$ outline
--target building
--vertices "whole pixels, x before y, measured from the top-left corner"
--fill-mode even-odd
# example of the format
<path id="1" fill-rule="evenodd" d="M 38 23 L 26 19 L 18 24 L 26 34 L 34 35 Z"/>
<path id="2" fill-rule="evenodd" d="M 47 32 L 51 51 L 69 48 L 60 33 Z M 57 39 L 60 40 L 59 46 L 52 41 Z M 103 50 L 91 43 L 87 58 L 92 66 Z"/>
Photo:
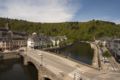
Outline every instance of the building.
<path id="1" fill-rule="evenodd" d="M 0 28 L 0 51 L 9 50 L 17 49 L 18 48 L 24 46 L 26 46 L 26 40 L 27 36 L 26 33 L 18 32 L 12 31 L 7 27 L 5 28 Z"/>
<path id="2" fill-rule="evenodd" d="M 36 33 L 33 33 L 32 35 L 28 37 L 27 43 L 27 47 L 34 48 L 38 47 L 39 45 L 39 39 Z"/>
<path id="3" fill-rule="evenodd" d="M 27 43 L 27 47 L 30 48 L 41 48 L 39 49 L 48 48 L 54 48 L 52 47 L 56 48 L 54 47 L 60 47 L 60 43 L 68 39 L 67 38 L 66 36 L 56 36 L 54 37 L 48 36 L 41 34 L 37 34 L 34 32 L 33 34 L 28 37 Z"/>
<path id="4" fill-rule="evenodd" d="M 51 43 L 52 41 L 52 46 L 55 47 L 60 47 L 61 43 L 67 40 L 67 37 L 65 36 L 56 36 L 54 37 L 50 37 Z"/>
<path id="5" fill-rule="evenodd" d="M 112 50 L 113 54 L 115 57 L 116 58 L 119 60 L 120 60 L 120 39 L 114 39 L 110 41 L 109 44 L 109 48 Z"/>
<path id="6" fill-rule="evenodd" d="M 34 32 L 33 34 L 28 37 L 27 43 L 27 47 L 30 48 L 41 48 L 39 49 L 43 48 L 47 48 L 51 46 L 52 44 L 52 43 L 49 38 L 49 37 L 42 34 L 39 34 L 38 36 L 38 34 Z"/>

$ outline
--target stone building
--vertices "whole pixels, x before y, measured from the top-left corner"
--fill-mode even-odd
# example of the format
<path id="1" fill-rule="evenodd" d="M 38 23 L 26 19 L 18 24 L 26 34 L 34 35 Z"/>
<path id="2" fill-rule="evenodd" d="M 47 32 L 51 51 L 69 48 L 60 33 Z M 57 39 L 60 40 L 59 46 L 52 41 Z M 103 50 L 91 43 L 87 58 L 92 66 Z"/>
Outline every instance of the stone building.
<path id="1" fill-rule="evenodd" d="M 17 49 L 18 48 L 24 46 L 26 46 L 26 40 L 27 36 L 26 33 L 19 32 L 11 31 L 8 26 L 7 27 L 3 28 L 5 27 L 1 28 L 0 29 L 0 51 L 9 50 Z"/>
<path id="2" fill-rule="evenodd" d="M 66 36 L 54 36 L 56 37 L 46 36 L 47 35 L 33 33 L 32 35 L 28 37 L 27 43 L 27 47 L 32 48 L 54 48 L 52 47 L 56 48 L 54 47 L 60 47 L 60 43 L 68 39 L 67 38 Z"/>
<path id="3" fill-rule="evenodd" d="M 38 36 L 38 34 L 34 32 L 33 34 L 28 37 L 27 43 L 27 47 L 30 48 L 46 48 L 51 46 L 52 44 L 52 43 L 49 38 L 50 37 L 40 34 Z"/>

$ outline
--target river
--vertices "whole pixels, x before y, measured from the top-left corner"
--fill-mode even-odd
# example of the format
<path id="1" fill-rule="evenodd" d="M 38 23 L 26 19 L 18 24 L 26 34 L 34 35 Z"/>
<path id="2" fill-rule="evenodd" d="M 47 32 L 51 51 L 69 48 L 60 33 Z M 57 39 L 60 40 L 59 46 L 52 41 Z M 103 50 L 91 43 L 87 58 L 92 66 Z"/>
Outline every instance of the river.
<path id="1" fill-rule="evenodd" d="M 4 60 L 0 61 L 0 80 L 37 80 L 38 76 L 37 77 L 37 72 L 36 68 L 32 65 L 24 66 L 23 61 L 20 59 L 10 59 L 8 60 Z M 90 44 L 86 43 L 77 42 L 79 43 L 74 43 L 73 45 L 62 48 L 61 49 L 53 50 L 51 51 L 57 51 L 58 56 L 59 55 L 62 55 L 73 59 L 87 64 L 91 64 L 92 63 L 93 53 L 93 49 L 91 49 Z"/>
<path id="2" fill-rule="evenodd" d="M 36 68 L 32 65 L 26 66 L 24 66 L 21 59 L 9 59 L 11 60 L 6 60 L 0 61 L 0 80 L 37 80 L 37 72 Z"/>
<path id="3" fill-rule="evenodd" d="M 91 47 L 89 43 L 77 42 L 69 46 L 63 48 L 51 50 L 49 51 L 57 53 L 59 55 L 64 56 L 68 58 L 70 58 L 79 62 L 80 62 L 91 65 L 92 63 L 93 55 L 94 51 Z"/>

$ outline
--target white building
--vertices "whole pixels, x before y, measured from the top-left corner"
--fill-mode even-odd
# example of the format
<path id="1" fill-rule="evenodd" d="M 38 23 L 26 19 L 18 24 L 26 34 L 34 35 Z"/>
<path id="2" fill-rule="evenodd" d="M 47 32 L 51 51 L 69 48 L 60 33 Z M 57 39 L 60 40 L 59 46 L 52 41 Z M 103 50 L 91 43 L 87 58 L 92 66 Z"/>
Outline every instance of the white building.
<path id="1" fill-rule="evenodd" d="M 27 47 L 30 48 L 47 48 L 56 47 L 60 47 L 60 43 L 65 41 L 66 39 L 67 41 L 67 37 L 65 36 L 60 36 L 52 37 L 39 34 L 41 35 L 39 35 L 35 33 L 32 34 L 32 35 L 28 37 L 27 43 Z"/>
<path id="2" fill-rule="evenodd" d="M 39 47 L 39 39 L 36 33 L 35 32 L 30 36 L 28 38 L 27 43 L 27 47 L 30 48 L 35 48 Z"/>
<path id="3" fill-rule="evenodd" d="M 46 48 L 51 46 L 52 44 L 52 43 L 49 38 L 49 37 L 42 35 L 38 35 L 35 33 L 32 34 L 32 35 L 28 37 L 27 43 L 27 47 L 30 48 Z"/>
<path id="4" fill-rule="evenodd" d="M 104 47 L 106 47 L 107 43 L 107 41 L 105 40 L 95 40 L 95 43 L 103 46 Z"/>
<path id="5" fill-rule="evenodd" d="M 56 37 L 51 37 L 50 39 L 52 42 L 53 47 L 60 47 L 61 42 L 63 42 L 67 40 L 67 37 L 65 36 L 54 36 Z"/>
<path id="6" fill-rule="evenodd" d="M 27 43 L 27 47 L 30 48 L 34 48 L 34 43 L 36 43 L 32 40 L 34 39 L 28 38 Z"/>

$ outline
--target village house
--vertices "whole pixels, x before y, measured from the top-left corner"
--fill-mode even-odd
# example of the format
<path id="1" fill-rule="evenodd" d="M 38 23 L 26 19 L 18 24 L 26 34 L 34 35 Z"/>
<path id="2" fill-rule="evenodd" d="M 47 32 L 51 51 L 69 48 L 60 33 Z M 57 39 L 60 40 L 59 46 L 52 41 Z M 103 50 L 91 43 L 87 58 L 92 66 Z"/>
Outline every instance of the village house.
<path id="1" fill-rule="evenodd" d="M 52 42 L 48 39 L 50 38 L 41 34 L 38 35 L 38 34 L 34 32 L 35 33 L 31 33 L 33 34 L 29 36 L 27 42 L 27 47 L 30 48 L 41 48 L 39 49 L 43 48 L 46 48 L 51 46 L 52 44 Z"/>
<path id="2" fill-rule="evenodd" d="M 52 46 L 55 47 L 60 47 L 61 42 L 68 40 L 67 39 L 67 37 L 65 36 L 57 36 L 53 37 L 50 37 L 50 39 L 52 42 Z"/>
<path id="3" fill-rule="evenodd" d="M 44 35 L 42 34 L 38 34 L 34 32 L 35 33 L 31 33 L 33 34 L 29 36 L 27 42 L 27 47 L 30 48 L 41 48 L 39 49 L 47 48 L 60 47 L 60 43 L 68 39 L 67 38 L 66 36 L 57 36 L 53 37 Z"/>
<path id="4" fill-rule="evenodd" d="M 16 49 L 23 46 L 26 46 L 26 37 L 27 39 L 26 33 L 18 32 L 11 31 L 7 25 L 5 28 L 0 28 L 0 51 L 11 50 Z"/>

